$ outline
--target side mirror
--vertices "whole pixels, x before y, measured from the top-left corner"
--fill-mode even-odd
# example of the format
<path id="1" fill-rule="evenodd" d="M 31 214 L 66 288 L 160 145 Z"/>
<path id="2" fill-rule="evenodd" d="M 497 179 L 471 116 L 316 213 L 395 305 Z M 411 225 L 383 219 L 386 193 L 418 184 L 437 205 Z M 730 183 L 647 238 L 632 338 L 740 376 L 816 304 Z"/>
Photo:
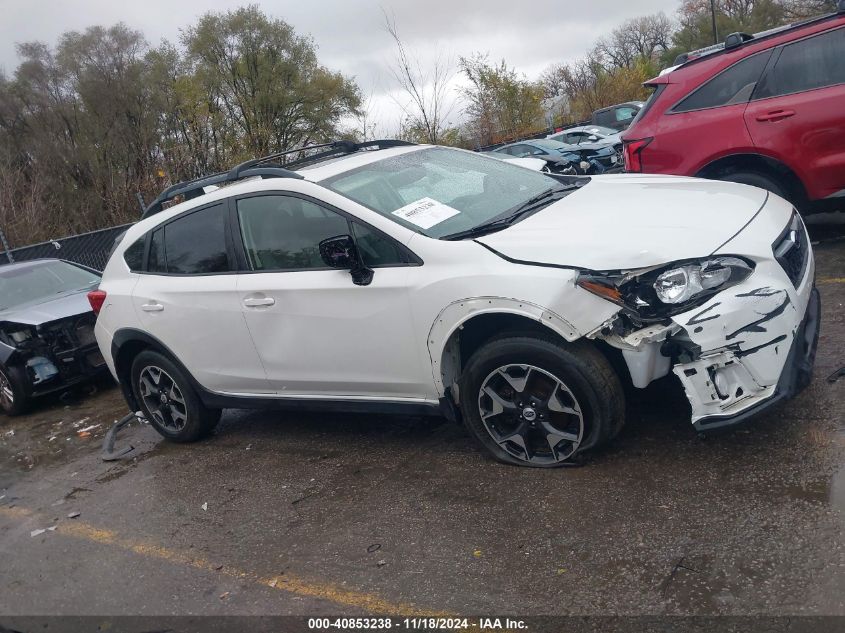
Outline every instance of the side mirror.
<path id="1" fill-rule="evenodd" d="M 352 236 L 347 234 L 324 239 L 319 244 L 319 250 L 321 258 L 326 265 L 334 269 L 349 270 L 353 281 L 357 285 L 369 285 L 373 279 L 374 271 L 363 264 Z"/>
<path id="2" fill-rule="evenodd" d="M 594 135 L 590 135 L 587 139 L 591 142 L 595 142 L 599 140 L 598 137 Z"/>

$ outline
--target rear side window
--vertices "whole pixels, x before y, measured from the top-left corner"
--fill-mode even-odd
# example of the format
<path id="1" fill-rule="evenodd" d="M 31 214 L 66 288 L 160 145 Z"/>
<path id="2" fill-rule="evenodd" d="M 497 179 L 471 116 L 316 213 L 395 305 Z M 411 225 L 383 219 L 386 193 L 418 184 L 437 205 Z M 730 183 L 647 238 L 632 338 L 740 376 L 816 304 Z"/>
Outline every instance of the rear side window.
<path id="1" fill-rule="evenodd" d="M 173 274 L 204 274 L 226 272 L 230 270 L 226 242 L 226 214 L 224 205 L 217 205 L 193 213 L 173 221 L 164 226 L 164 250 L 167 272 Z M 149 262 L 152 263 L 152 253 Z"/>
<path id="2" fill-rule="evenodd" d="M 845 29 L 841 28 L 785 46 L 773 70 L 762 84 L 754 98 L 761 98 L 789 94 L 845 83 Z"/>
<path id="3" fill-rule="evenodd" d="M 143 236 L 128 247 L 124 253 L 124 259 L 131 272 L 132 270 L 134 272 L 143 270 L 143 259 L 146 240 L 146 236 Z"/>
<path id="4" fill-rule="evenodd" d="M 684 112 L 745 102 L 749 101 L 752 93 L 771 55 L 771 50 L 748 57 L 738 62 L 713 78 L 684 99 L 674 108 L 672 112 Z"/>

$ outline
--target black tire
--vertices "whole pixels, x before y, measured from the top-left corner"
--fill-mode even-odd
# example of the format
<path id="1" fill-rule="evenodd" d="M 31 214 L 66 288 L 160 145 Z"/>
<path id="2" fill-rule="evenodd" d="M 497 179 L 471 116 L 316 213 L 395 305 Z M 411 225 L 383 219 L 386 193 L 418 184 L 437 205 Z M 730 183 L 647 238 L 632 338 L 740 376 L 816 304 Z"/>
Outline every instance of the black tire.
<path id="1" fill-rule="evenodd" d="M 30 403 L 27 387 L 26 374 L 23 368 L 16 366 L 5 367 L 0 365 L 0 389 L 4 390 L 7 388 L 11 390 L 11 396 L 5 392 L 0 394 L 0 410 L 7 415 L 14 416 L 22 414 L 26 412 Z"/>
<path id="2" fill-rule="evenodd" d="M 175 442 L 186 443 L 196 441 L 210 434 L 219 421 L 221 413 L 220 409 L 210 409 L 204 406 L 184 371 L 169 359 L 158 352 L 149 350 L 141 352 L 134 360 L 131 369 L 132 391 L 147 420 L 165 438 Z"/>
<path id="3" fill-rule="evenodd" d="M 772 178 L 766 175 L 756 172 L 751 172 L 738 171 L 723 174 L 719 176 L 719 180 L 755 186 L 766 190 L 788 200 L 795 205 L 795 201 L 790 200 L 786 191 Z"/>
<path id="4" fill-rule="evenodd" d="M 509 464 L 547 468 L 564 465 L 577 455 L 612 440 L 624 425 L 625 408 L 623 387 L 606 358 L 586 341 L 564 344 L 537 334 L 511 334 L 491 339 L 471 356 L 460 379 L 460 402 L 464 421 L 469 431 L 487 452 L 499 461 Z M 482 419 L 482 408 L 497 407 L 485 386 L 496 392 L 501 413 L 485 411 L 487 423 Z M 521 428 L 525 434 L 520 445 L 505 439 L 518 433 Z M 555 441 L 557 432 L 580 436 L 577 442 L 562 438 Z M 524 380 L 523 391 L 519 392 L 510 381 Z M 540 404 L 547 395 L 549 405 Z M 529 392 L 540 395 L 534 401 Z M 515 406 L 503 408 L 502 402 Z M 553 396 L 557 404 L 551 405 Z"/>

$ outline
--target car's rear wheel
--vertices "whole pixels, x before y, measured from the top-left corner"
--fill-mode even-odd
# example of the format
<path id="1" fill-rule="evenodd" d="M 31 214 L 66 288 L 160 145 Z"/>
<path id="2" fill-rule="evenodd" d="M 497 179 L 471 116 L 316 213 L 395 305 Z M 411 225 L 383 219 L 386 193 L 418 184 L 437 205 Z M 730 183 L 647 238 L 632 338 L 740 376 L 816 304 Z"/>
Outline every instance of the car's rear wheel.
<path id="1" fill-rule="evenodd" d="M 8 367 L 0 366 L 0 409 L 6 414 L 11 416 L 21 414 L 26 411 L 29 401 L 26 390 L 26 381 L 24 371 L 22 368 L 14 366 Z"/>
<path id="2" fill-rule="evenodd" d="M 789 198 L 788 194 L 781 185 L 772 178 L 766 175 L 756 172 L 751 172 L 739 171 L 724 174 L 718 177 L 720 180 L 755 186 L 775 194 L 788 200 Z"/>
<path id="3" fill-rule="evenodd" d="M 563 465 L 577 454 L 611 440 L 621 429 L 624 419 L 624 396 L 621 384 L 606 359 L 587 343 L 562 345 L 552 339 L 529 335 L 511 335 L 490 340 L 471 357 L 461 378 L 460 389 L 461 407 L 467 427 L 480 444 L 495 458 L 506 463 L 537 467 L 554 467 Z"/>
<path id="4" fill-rule="evenodd" d="M 152 351 L 144 351 L 136 357 L 132 364 L 131 375 L 133 392 L 146 418 L 163 437 L 176 442 L 194 442 L 212 432 L 218 422 L 221 414 L 221 410 L 205 408 L 184 372 L 174 363 L 162 354 Z"/>

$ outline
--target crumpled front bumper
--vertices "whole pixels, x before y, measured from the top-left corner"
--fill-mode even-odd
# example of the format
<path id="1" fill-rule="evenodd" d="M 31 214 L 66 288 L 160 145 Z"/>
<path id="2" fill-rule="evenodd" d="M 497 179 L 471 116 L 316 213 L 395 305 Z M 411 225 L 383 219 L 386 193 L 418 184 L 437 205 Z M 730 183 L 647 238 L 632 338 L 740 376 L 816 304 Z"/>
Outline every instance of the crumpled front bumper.
<path id="1" fill-rule="evenodd" d="M 737 425 L 761 413 L 783 400 L 795 396 L 810 383 L 818 341 L 820 321 L 820 297 L 817 289 L 813 287 L 804 317 L 793 337 L 779 379 L 775 385 L 761 389 L 751 405 L 747 404 L 737 413 L 730 413 L 731 406 L 720 407 L 718 412 L 693 419 L 693 426 L 698 430 L 703 431 Z M 738 402 L 729 404 L 736 406 L 742 403 L 740 398 Z"/>
<path id="2" fill-rule="evenodd" d="M 820 305 L 819 294 L 814 285 L 814 260 L 810 252 L 799 283 L 795 287 L 776 260 L 759 261 L 754 273 L 742 283 L 714 296 L 703 306 L 672 318 L 680 330 L 670 338 L 691 349 L 694 360 L 676 363 L 671 369 L 681 381 L 691 406 L 693 427 L 702 431 L 737 424 L 781 400 L 793 396 L 809 383 L 818 338 Z"/>

